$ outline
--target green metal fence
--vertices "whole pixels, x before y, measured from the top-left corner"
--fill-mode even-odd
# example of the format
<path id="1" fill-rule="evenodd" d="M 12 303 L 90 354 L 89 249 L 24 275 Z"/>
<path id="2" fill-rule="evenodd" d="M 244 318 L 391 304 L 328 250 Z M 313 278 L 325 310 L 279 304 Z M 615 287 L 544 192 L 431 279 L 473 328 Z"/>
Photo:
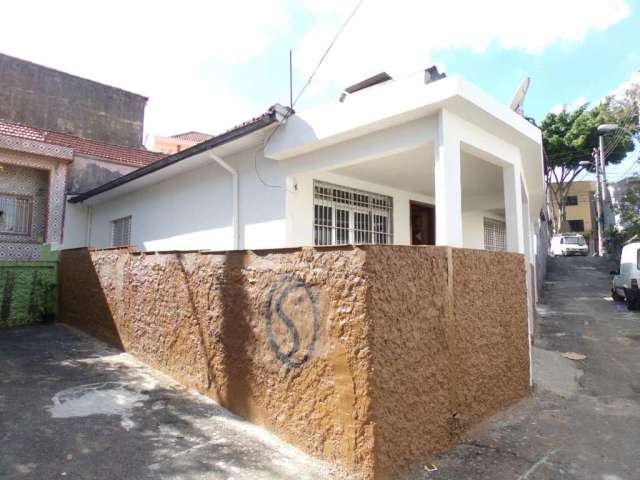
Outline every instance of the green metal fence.
<path id="1" fill-rule="evenodd" d="M 0 327 L 23 325 L 51 321 L 55 318 L 57 307 L 57 262 L 51 261 L 17 262 L 0 261 Z"/>

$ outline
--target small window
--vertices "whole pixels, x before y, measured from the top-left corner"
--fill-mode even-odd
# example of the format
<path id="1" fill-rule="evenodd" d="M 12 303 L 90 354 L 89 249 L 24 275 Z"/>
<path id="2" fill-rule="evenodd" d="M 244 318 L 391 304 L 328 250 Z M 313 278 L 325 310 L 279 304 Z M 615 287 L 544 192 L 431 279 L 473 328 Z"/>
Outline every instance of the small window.
<path id="1" fill-rule="evenodd" d="M 569 206 L 574 206 L 578 205 L 578 197 L 574 195 L 570 196 L 567 196 L 566 199 L 566 205 Z"/>
<path id="2" fill-rule="evenodd" d="M 33 202 L 32 197 L 9 194 L 0 194 L 0 234 L 17 235 L 22 235 L 29 236 L 31 233 L 31 222 Z"/>
<path id="3" fill-rule="evenodd" d="M 584 232 L 584 221 L 582 220 L 569 220 L 568 222 L 570 231 L 573 232 Z"/>
<path id="4" fill-rule="evenodd" d="M 506 236 L 506 227 L 505 222 L 485 217 L 484 220 L 484 246 L 486 250 L 497 251 L 502 251 L 506 250 L 505 238 Z"/>
<path id="5" fill-rule="evenodd" d="M 131 242 L 131 216 L 127 216 L 119 219 L 113 220 L 111 223 L 111 246 L 114 247 L 128 246 Z"/>
<path id="6" fill-rule="evenodd" d="M 392 225 L 393 201 L 391 197 L 375 193 L 335 185 L 314 180 L 314 219 L 313 232 L 315 245 L 373 244 L 393 244 L 393 239 Z"/>

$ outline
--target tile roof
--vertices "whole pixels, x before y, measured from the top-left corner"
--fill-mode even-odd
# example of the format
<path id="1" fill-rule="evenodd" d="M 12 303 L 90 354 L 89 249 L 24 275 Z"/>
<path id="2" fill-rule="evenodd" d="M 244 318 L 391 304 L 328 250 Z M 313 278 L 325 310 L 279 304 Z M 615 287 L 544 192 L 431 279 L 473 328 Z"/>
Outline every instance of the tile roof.
<path id="1" fill-rule="evenodd" d="M 214 148 L 218 146 L 238 139 L 280 121 L 281 116 L 289 116 L 295 113 L 292 109 L 275 104 L 264 113 L 240 124 L 204 142 L 200 143 L 136 170 L 74 197 L 69 200 L 70 203 L 78 203 L 147 175 L 182 161 L 190 157 Z"/>
<path id="2" fill-rule="evenodd" d="M 63 133 L 46 130 L 24 125 L 2 121 L 0 119 L 0 135 L 6 135 L 25 139 L 38 141 L 65 147 L 72 148 L 75 154 L 85 155 L 100 158 L 114 162 L 137 167 L 141 167 L 149 164 L 166 156 L 165 154 L 123 146 L 108 144 Z"/>
<path id="3" fill-rule="evenodd" d="M 196 143 L 200 143 L 213 138 L 213 135 L 195 131 L 190 131 L 184 133 L 171 136 L 170 138 L 178 139 Z"/>

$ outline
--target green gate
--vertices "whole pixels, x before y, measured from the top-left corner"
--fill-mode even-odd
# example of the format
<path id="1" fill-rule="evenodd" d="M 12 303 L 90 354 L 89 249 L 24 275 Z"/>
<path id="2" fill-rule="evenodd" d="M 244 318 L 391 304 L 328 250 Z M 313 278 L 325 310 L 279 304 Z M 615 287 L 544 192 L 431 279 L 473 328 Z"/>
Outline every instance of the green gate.
<path id="1" fill-rule="evenodd" d="M 0 327 L 23 325 L 51 321 L 55 318 L 57 307 L 57 262 L 51 261 L 16 262 L 0 261 Z"/>

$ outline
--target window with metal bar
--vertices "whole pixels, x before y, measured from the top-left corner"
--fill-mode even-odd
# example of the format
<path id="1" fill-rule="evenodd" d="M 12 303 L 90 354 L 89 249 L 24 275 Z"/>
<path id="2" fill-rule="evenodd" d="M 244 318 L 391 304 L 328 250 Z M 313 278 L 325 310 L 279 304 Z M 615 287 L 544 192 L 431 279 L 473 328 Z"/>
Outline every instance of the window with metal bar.
<path id="1" fill-rule="evenodd" d="M 506 236 L 506 227 L 505 222 L 485 217 L 484 220 L 484 246 L 486 250 L 497 251 L 506 251 L 506 246 L 505 238 Z"/>
<path id="2" fill-rule="evenodd" d="M 31 222 L 33 202 L 32 197 L 9 194 L 0 194 L 0 234 L 17 235 L 23 235 L 27 236 L 31 234 Z"/>
<path id="3" fill-rule="evenodd" d="M 314 223 L 313 228 L 315 245 L 372 244 L 393 244 L 393 239 L 392 225 L 393 201 L 391 197 L 371 192 L 368 192 L 314 180 Z"/>
<path id="4" fill-rule="evenodd" d="M 113 220 L 111 223 L 112 230 L 111 241 L 111 246 L 114 247 L 127 246 L 131 244 L 131 216 L 127 216 L 119 219 Z"/>

